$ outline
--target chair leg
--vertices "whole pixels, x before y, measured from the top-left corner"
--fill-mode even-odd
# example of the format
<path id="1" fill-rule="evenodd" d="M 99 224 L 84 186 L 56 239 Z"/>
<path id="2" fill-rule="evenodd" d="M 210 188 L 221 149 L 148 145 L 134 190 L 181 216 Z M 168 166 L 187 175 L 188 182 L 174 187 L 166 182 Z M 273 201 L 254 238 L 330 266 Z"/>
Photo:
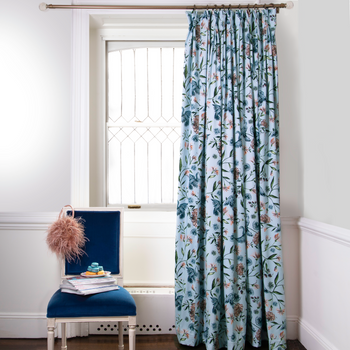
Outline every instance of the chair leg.
<path id="1" fill-rule="evenodd" d="M 67 348 L 67 325 L 66 323 L 62 323 L 61 326 L 61 350 L 66 350 Z"/>
<path id="2" fill-rule="evenodd" d="M 55 323 L 55 319 L 47 319 L 47 350 L 54 350 L 54 335 Z"/>
<path id="3" fill-rule="evenodd" d="M 134 317 L 129 317 L 129 350 L 135 350 L 136 344 L 136 316 L 132 316 Z"/>
<path id="4" fill-rule="evenodd" d="M 121 350 L 125 349 L 124 348 L 123 339 L 123 324 L 120 320 L 118 323 L 119 334 L 118 335 L 119 345 L 118 349 Z"/>

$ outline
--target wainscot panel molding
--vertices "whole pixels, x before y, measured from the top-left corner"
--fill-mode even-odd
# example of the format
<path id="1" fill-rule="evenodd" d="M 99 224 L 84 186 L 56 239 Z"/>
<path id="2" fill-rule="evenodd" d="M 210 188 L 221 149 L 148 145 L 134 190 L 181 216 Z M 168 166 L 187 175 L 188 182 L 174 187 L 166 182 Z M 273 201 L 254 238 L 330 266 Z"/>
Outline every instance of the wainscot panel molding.
<path id="1" fill-rule="evenodd" d="M 142 213 L 135 215 L 131 214 L 125 216 L 125 249 L 134 252 L 136 241 L 143 246 L 148 245 L 151 238 L 156 238 L 156 242 L 162 246 L 171 245 L 175 238 L 176 222 L 176 214 L 167 213 L 161 216 L 156 213 Z M 287 339 L 297 339 L 299 323 L 298 315 L 299 307 L 297 288 L 299 284 L 296 279 L 298 275 L 298 266 L 296 261 L 299 232 L 298 223 L 299 218 L 282 217 L 281 221 L 282 225 L 282 238 L 288 248 L 285 255 L 285 263 L 289 267 L 285 269 L 287 304 Z M 14 307 L 5 312 L 0 312 L 0 338 L 41 338 L 46 337 L 46 318 L 42 310 L 32 310 L 32 313 L 25 312 L 21 313 L 21 307 Z M 37 245 L 39 239 L 41 243 L 45 230 L 58 218 L 59 212 L 0 212 L 0 236 L 6 239 L 6 235 L 11 235 L 11 231 L 17 230 L 26 236 L 38 231 L 37 239 L 32 244 Z M 68 337 L 88 335 L 88 326 L 85 322 L 68 329 Z M 172 280 L 165 284 L 157 281 L 152 287 L 158 287 L 166 285 L 172 285 Z M 138 280 L 132 277 L 131 282 L 136 288 L 142 279 Z M 172 301 L 164 307 L 170 310 L 175 307 Z M 11 285 L 5 285 L 7 293 L 11 293 Z M 51 285 L 47 288 L 55 289 L 56 285 Z M 42 283 L 38 280 L 34 279 L 33 283 Z M 154 229 L 144 229 L 147 225 Z M 56 334 L 60 337 L 60 328 Z M 133 265 L 128 261 L 126 255 L 126 263 Z M 32 299 L 26 302 L 37 302 Z M 162 232 L 163 236 L 159 235 L 158 231 Z M 158 298 L 157 294 L 151 297 Z M 49 254 L 47 258 L 53 258 Z"/>
<path id="2" fill-rule="evenodd" d="M 0 230 L 46 230 L 50 224 L 51 224 L 58 218 L 59 212 L 0 212 Z"/>
<path id="3" fill-rule="evenodd" d="M 46 314 L 44 313 L 37 314 L 31 313 L 22 313 L 22 314 L 14 312 L 12 313 L 8 313 L 0 312 L 0 319 L 46 319 Z"/>
<path id="4" fill-rule="evenodd" d="M 317 221 L 302 217 L 299 221 L 298 224 L 301 230 L 305 231 L 312 234 L 325 238 L 343 245 L 350 247 L 350 230 L 343 228 L 331 225 Z"/>
<path id="5" fill-rule="evenodd" d="M 47 338 L 47 323 L 46 314 L 33 314 L 25 313 L 21 314 L 15 313 L 0 313 L 0 338 Z M 67 324 L 67 338 L 71 338 L 79 336 L 88 336 L 88 323 L 81 323 L 79 324 Z M 55 337 L 61 338 L 61 327 L 55 327 Z"/>
<path id="6" fill-rule="evenodd" d="M 59 212 L 0 212 L 0 230 L 38 230 L 45 229 L 57 219 L 59 215 Z M 149 214 L 146 220 L 146 213 L 141 217 L 134 217 L 126 216 L 124 220 L 124 224 L 136 224 L 138 225 L 153 224 L 157 225 L 166 223 L 169 224 L 176 224 L 176 218 L 167 217 L 159 215 L 150 218 Z M 304 220 L 313 221 L 305 218 L 300 219 L 297 217 L 281 217 L 281 223 L 282 227 L 293 226 L 297 227 L 299 222 L 299 227 Z M 125 233 L 125 237 L 144 237 L 145 235 L 136 234 L 138 235 Z M 349 246 L 350 244 L 350 230 L 341 229 L 339 230 L 347 231 Z M 173 235 L 166 232 L 163 237 L 173 237 Z M 159 235 L 155 235 L 154 237 L 159 237 Z M 344 232 L 343 236 L 347 235 Z M 328 225 L 326 225 L 332 227 L 334 226 Z M 328 232 L 324 229 L 323 231 Z"/>
<path id="7" fill-rule="evenodd" d="M 0 338 L 44 338 L 47 336 L 46 325 L 46 317 L 42 317 L 41 315 L 37 315 L 37 317 L 27 317 L 29 318 L 22 317 L 18 317 L 11 315 L 2 315 L 0 318 Z"/>
<path id="8" fill-rule="evenodd" d="M 348 348 L 347 324 L 348 324 L 347 316 L 350 310 L 350 305 L 343 300 L 347 300 L 350 283 L 348 268 L 350 261 L 350 230 L 302 217 L 298 223 L 300 230 L 300 300 L 299 339 L 306 349 L 319 350 L 340 350 Z"/>

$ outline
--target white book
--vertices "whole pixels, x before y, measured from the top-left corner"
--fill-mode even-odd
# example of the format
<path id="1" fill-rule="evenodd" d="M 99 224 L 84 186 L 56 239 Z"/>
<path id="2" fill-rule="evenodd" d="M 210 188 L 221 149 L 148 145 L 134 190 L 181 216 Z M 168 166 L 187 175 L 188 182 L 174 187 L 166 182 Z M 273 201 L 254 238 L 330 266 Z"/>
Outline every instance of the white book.
<path id="1" fill-rule="evenodd" d="M 96 288 L 106 286 L 117 285 L 115 284 L 116 280 L 113 278 L 111 279 L 105 280 L 98 283 L 86 283 L 78 284 L 72 283 L 72 281 L 63 280 L 60 286 L 60 288 L 64 288 L 80 290 L 87 289 Z"/>
<path id="2" fill-rule="evenodd" d="M 91 278 L 76 276 L 78 277 L 73 277 L 66 279 L 62 280 L 62 284 L 68 285 L 69 284 L 74 286 L 83 285 L 89 284 L 94 285 L 109 283 L 115 283 L 116 281 L 115 277 L 110 276 L 95 278 Z"/>
<path id="3" fill-rule="evenodd" d="M 116 285 L 112 285 L 108 286 L 104 286 L 92 288 L 89 288 L 81 290 L 70 288 L 61 288 L 61 292 L 66 293 L 76 294 L 81 295 L 87 295 L 105 292 L 118 289 L 120 288 Z"/>
<path id="4" fill-rule="evenodd" d="M 90 285 L 75 286 L 62 284 L 60 286 L 61 289 L 69 289 L 79 291 L 87 290 L 92 289 L 96 289 L 106 287 L 110 287 L 117 286 L 114 284 Z"/>

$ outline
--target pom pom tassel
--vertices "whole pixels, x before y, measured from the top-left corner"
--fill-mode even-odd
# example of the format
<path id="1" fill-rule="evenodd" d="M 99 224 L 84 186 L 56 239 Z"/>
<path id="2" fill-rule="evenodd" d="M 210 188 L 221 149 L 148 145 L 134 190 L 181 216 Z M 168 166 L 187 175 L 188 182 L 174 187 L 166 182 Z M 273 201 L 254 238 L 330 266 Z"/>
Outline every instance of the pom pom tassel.
<path id="1" fill-rule="evenodd" d="M 74 218 L 74 209 L 70 204 L 64 207 L 71 207 L 72 211 L 72 216 L 63 216 L 63 207 L 57 220 L 49 227 L 46 241 L 50 250 L 59 258 L 63 258 L 70 262 L 80 258 L 85 252 L 83 249 L 87 240 L 84 233 L 84 228 L 81 218 Z"/>

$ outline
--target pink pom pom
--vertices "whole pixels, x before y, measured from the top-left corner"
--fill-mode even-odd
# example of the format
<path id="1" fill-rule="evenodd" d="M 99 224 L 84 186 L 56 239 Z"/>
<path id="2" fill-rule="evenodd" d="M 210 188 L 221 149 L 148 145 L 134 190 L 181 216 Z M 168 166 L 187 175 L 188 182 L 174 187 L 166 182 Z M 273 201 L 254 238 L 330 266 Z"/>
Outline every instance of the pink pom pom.
<path id="1" fill-rule="evenodd" d="M 84 227 L 82 223 L 80 218 L 74 218 L 74 209 L 70 206 L 72 209 L 72 216 L 62 216 L 63 208 L 61 211 L 58 219 L 49 227 L 47 236 L 46 241 L 50 250 L 57 255 L 58 258 L 63 258 L 70 262 L 78 258 L 78 259 L 85 253 L 83 249 L 87 240 L 84 233 Z"/>

